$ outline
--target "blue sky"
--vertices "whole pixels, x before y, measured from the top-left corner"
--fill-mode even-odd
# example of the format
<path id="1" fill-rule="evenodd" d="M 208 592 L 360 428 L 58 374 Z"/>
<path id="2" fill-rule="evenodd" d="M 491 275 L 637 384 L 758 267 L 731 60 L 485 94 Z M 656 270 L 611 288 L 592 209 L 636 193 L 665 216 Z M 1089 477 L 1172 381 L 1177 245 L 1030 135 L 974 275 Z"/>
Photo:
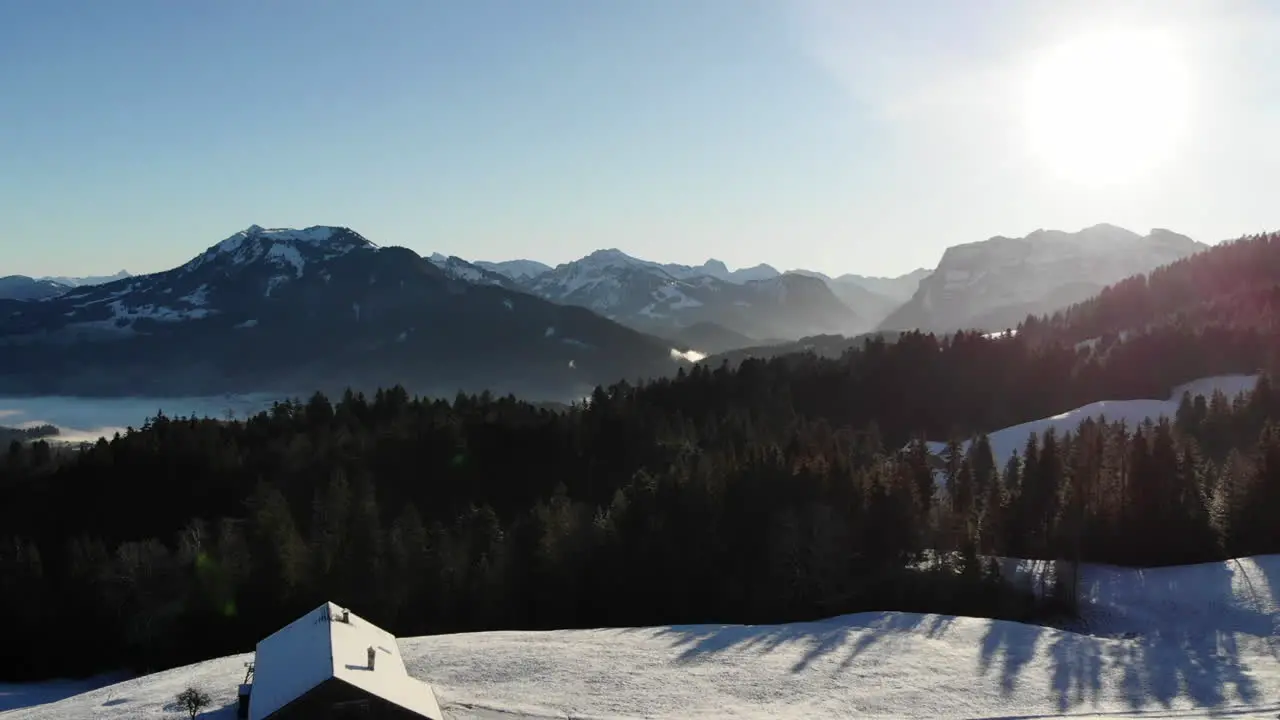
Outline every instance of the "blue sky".
<path id="1" fill-rule="evenodd" d="M 1141 231 L 1164 226 L 1209 242 L 1280 226 L 1273 189 L 1280 174 L 1280 64 L 1273 49 L 1280 5 L 1263 0 L 971 0 L 536 0 L 227 0 L 199 3 L 158 0 L 0 0 L 0 274 L 84 274 L 171 268 L 245 226 L 348 225 L 376 242 L 479 259 L 534 258 L 555 264 L 606 246 L 661 261 L 696 262 L 715 256 L 734 266 L 767 263 L 839 273 L 896 274 L 935 264 L 947 246 L 1047 227 L 1071 230 L 1106 221 Z M 1188 108 L 1164 108 L 1161 94 L 1145 97 L 1142 111 L 1102 106 L 1101 114 L 1150 115 L 1149 128 L 1178 130 L 1121 183 L 1064 172 L 1070 150 L 1048 159 L 1032 155 L 1023 141 L 1026 78 L 1045 49 L 1102 26 L 1119 28 L 1124 39 L 1153 27 L 1174 40 L 1181 96 Z M 1134 143 L 1119 137 L 1103 162 Z"/>

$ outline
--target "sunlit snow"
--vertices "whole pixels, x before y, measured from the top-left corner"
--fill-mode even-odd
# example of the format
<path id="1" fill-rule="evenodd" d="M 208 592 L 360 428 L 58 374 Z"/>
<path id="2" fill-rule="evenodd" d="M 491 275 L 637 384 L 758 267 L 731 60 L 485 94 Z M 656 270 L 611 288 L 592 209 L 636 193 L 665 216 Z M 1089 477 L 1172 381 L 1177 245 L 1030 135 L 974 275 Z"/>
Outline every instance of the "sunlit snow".
<path id="1" fill-rule="evenodd" d="M 1098 566 L 1083 567 L 1081 587 L 1088 633 L 976 618 L 891 612 L 860 613 L 817 622 L 759 626 L 696 625 L 544 632 L 496 632 L 400 639 L 399 646 L 410 674 L 430 684 L 449 720 L 545 718 L 719 718 L 739 720 L 798 720 L 802 718 L 989 718 L 1081 716 L 1102 717 L 1275 717 L 1280 711 L 1280 652 L 1277 642 L 1280 555 L 1205 564 L 1140 570 Z M 165 717 L 175 695 L 190 684 L 210 692 L 215 710 L 204 717 L 230 720 L 248 653 L 179 668 L 71 696 L 58 702 L 0 713 L 2 720 L 54 720 Z M 25 696 L 52 699 L 52 685 Z M 8 686 L 14 697 L 24 697 L 23 686 Z M 84 688 L 70 685 L 68 696 Z"/>
<path id="2" fill-rule="evenodd" d="M 1198 379 L 1181 385 L 1174 389 L 1169 398 L 1163 400 L 1147 399 L 1101 401 L 1092 403 L 1052 416 L 1016 425 L 989 433 L 989 440 L 997 463 L 1003 465 L 1014 452 L 1021 452 L 1032 432 L 1041 437 L 1052 427 L 1059 436 L 1067 432 L 1075 432 L 1086 418 L 1104 418 L 1109 422 L 1123 421 L 1132 429 L 1147 419 L 1156 421 L 1163 416 L 1173 420 L 1184 392 L 1189 392 L 1193 396 L 1202 395 L 1207 398 L 1219 389 L 1230 398 L 1244 391 L 1252 390 L 1257 381 L 1258 375 L 1225 375 Z M 931 451 L 940 453 L 945 447 L 945 442 L 932 442 L 928 444 Z"/>

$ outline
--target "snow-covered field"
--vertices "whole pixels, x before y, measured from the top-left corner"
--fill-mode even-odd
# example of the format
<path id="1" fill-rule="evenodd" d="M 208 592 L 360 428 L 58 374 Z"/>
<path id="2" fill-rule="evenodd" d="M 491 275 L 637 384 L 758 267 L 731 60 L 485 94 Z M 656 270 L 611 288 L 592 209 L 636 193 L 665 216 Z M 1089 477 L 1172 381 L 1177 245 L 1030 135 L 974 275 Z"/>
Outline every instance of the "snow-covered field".
<path id="1" fill-rule="evenodd" d="M 410 673 L 431 683 L 450 720 L 517 718 L 893 718 L 1196 717 L 1276 718 L 1280 711 L 1280 555 L 1202 565 L 1142 570 L 1092 566 L 1083 572 L 1088 634 L 985 619 L 897 613 L 863 613 L 812 623 L 766 626 L 695 626 L 543 632 L 503 632 L 401 639 L 401 649 Z M 233 718 L 236 689 L 250 655 L 240 655 L 142 677 L 45 704 L 0 713 L 2 720 L 178 717 L 171 699 L 188 685 L 204 686 L 216 701 L 206 718 Z M 30 696 L 49 699 L 50 687 Z"/>
<path id="2" fill-rule="evenodd" d="M 272 402 L 281 398 L 257 394 L 240 395 L 153 398 L 148 397 L 96 398 L 61 396 L 19 397 L 0 397 L 0 427 L 27 427 L 46 424 L 57 426 L 62 432 L 59 439 L 69 441 L 94 441 L 103 436 L 107 437 L 130 426 L 137 428 L 160 411 L 169 416 L 189 416 L 223 418 L 229 413 L 240 419 L 269 408 Z"/>
<path id="3" fill-rule="evenodd" d="M 1175 415 L 1184 392 L 1190 392 L 1192 396 L 1202 395 L 1208 398 L 1218 388 L 1230 399 L 1240 392 L 1252 390 L 1257 381 L 1258 375 L 1226 375 L 1198 379 L 1178 386 L 1166 400 L 1144 399 L 1116 401 L 1099 401 L 1052 416 L 998 430 L 988 435 L 996 462 L 1002 466 L 1015 451 L 1021 452 L 1032 432 L 1042 437 L 1049 428 L 1054 428 L 1059 437 L 1066 432 L 1075 432 L 1085 419 L 1105 417 L 1108 422 L 1124 421 L 1131 429 L 1149 418 L 1154 421 L 1163 416 L 1172 419 Z M 945 449 L 945 442 L 930 442 L 929 447 L 935 454 Z"/>

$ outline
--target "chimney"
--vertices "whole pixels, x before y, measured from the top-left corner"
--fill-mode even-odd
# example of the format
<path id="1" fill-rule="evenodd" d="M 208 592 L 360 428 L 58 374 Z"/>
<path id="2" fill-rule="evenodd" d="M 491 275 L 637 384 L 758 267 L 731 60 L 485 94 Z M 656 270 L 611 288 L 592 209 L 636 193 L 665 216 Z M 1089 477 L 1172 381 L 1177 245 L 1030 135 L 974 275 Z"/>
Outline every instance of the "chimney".
<path id="1" fill-rule="evenodd" d="M 375 667 L 375 661 L 376 651 L 373 646 L 369 646 L 367 650 L 368 664 L 368 670 L 373 671 Z"/>
<path id="2" fill-rule="evenodd" d="M 348 624 L 350 624 L 349 615 L 349 609 L 343 609 L 341 618 L 341 622 Z"/>

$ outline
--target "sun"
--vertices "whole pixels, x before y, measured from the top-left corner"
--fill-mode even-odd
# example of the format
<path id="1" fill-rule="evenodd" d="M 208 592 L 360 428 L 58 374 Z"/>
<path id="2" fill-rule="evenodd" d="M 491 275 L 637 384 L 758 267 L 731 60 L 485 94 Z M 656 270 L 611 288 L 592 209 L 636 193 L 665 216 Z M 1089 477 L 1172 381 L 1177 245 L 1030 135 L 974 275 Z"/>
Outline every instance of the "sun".
<path id="1" fill-rule="evenodd" d="M 1191 77 L 1188 64 L 1175 36 L 1159 29 L 1109 29 L 1082 35 L 1047 50 L 1029 69 L 1025 91 L 1025 127 L 1031 152 L 1051 172 L 1066 180 L 1092 186 L 1117 185 L 1136 181 L 1149 176 L 1172 157 L 1188 128 L 1191 110 Z"/>

